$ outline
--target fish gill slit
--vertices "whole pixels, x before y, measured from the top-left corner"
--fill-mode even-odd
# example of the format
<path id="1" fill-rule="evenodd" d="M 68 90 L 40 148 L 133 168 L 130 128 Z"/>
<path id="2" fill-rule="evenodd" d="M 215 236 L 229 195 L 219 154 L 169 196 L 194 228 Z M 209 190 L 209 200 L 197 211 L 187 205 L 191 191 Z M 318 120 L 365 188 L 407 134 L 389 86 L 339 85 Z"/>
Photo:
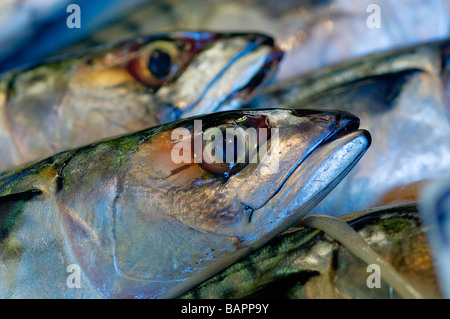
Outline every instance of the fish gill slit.
<path id="1" fill-rule="evenodd" d="M 112 249 L 113 265 L 117 273 L 127 278 L 129 277 L 126 274 L 122 273 L 117 260 L 116 247 L 116 242 L 117 236 L 116 231 L 117 209 L 118 201 L 121 195 L 124 190 L 124 178 L 125 174 L 129 169 L 129 167 L 126 167 L 126 171 L 122 174 L 117 177 L 116 189 L 116 193 L 112 202 L 111 213 L 112 211 L 112 235 L 114 242 L 112 245 Z M 142 143 L 146 142 L 151 136 L 145 136 L 139 140 L 134 147 L 130 151 L 128 158 L 132 158 L 135 154 Z M 131 279 L 136 279 L 135 277 Z"/>

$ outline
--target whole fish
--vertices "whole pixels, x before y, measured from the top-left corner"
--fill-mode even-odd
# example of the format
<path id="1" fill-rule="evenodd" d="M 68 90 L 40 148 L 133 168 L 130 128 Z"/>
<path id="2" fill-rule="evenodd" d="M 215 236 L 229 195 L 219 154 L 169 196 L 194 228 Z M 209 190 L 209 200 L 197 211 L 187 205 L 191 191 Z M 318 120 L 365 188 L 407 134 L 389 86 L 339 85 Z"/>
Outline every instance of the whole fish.
<path id="1" fill-rule="evenodd" d="M 0 297 L 25 298 L 95 298 L 104 297 L 139 298 L 176 297 L 257 248 L 298 221 L 334 187 L 357 162 L 370 145 L 370 134 L 364 130 L 358 130 L 359 120 L 351 114 L 342 112 L 270 109 L 256 110 L 228 111 L 181 120 L 128 135 L 63 152 L 47 159 L 0 175 L 0 224 L 1 230 L 0 253 Z M 247 153 L 245 161 L 226 162 L 210 161 L 206 151 L 211 142 L 204 134 L 211 129 L 236 129 L 236 136 L 245 138 L 244 148 L 237 148 L 238 154 Z M 81 271 L 78 288 L 69 286 L 67 269 Z M 176 161 L 173 154 L 180 154 L 180 142 L 189 160 Z M 245 133 L 249 129 L 259 133 L 255 143 Z M 216 147 L 215 154 L 225 155 L 235 145 L 228 143 L 221 154 Z M 259 132 L 271 132 L 265 141 Z M 259 156 L 257 162 L 252 160 L 257 148 Z M 201 145 L 199 153 L 196 147 L 199 136 Z M 265 153 L 259 153 L 264 146 L 269 150 Z"/>
<path id="2" fill-rule="evenodd" d="M 285 0 L 281 1 L 267 0 L 231 0 L 227 1 L 215 0 L 166 0 L 150 2 L 135 12 L 126 16 L 115 24 L 92 34 L 86 43 L 103 43 L 141 33 L 170 30 L 174 28 L 257 31 L 271 34 L 286 54 L 275 77 L 279 81 L 288 80 L 293 77 L 322 67 L 378 52 L 420 43 L 445 39 L 449 37 L 450 24 L 449 5 L 448 0 L 379 0 L 375 2 L 371 0 L 348 1 L 338 0 Z"/>
<path id="3" fill-rule="evenodd" d="M 372 147 L 349 175 L 311 213 L 343 214 L 380 206 L 417 200 L 421 184 L 425 181 L 449 175 L 450 149 L 450 132 L 448 92 L 449 41 L 430 43 L 372 55 L 342 64 L 322 69 L 290 81 L 272 86 L 253 99 L 249 106 L 264 108 L 271 104 L 289 108 L 293 107 L 331 109 L 342 109 L 357 115 L 361 120 L 362 128 L 369 130 L 373 138 Z"/>
<path id="4" fill-rule="evenodd" d="M 248 99 L 254 91 L 274 70 L 283 55 L 269 36 L 252 33 L 174 32 L 137 38 L 133 40 L 59 58 L 55 61 L 16 72 L 7 73 L 0 79 L 0 171 L 24 162 L 46 157 L 58 152 L 104 138 L 136 131 L 183 117 L 238 107 L 240 102 Z"/>
<path id="5" fill-rule="evenodd" d="M 272 240 L 258 251 L 248 256 L 180 297 L 183 298 L 321 298 L 335 298 L 339 299 L 356 298 L 398 298 L 397 293 L 380 277 L 377 286 L 370 285 L 376 283 L 374 267 L 364 263 L 340 244 L 322 232 L 311 228 L 299 227 L 293 228 Z M 429 298 L 440 298 L 440 291 L 429 249 L 416 203 L 411 203 L 368 210 L 339 217 L 359 233 L 369 245 L 393 266 L 408 281 Z"/>

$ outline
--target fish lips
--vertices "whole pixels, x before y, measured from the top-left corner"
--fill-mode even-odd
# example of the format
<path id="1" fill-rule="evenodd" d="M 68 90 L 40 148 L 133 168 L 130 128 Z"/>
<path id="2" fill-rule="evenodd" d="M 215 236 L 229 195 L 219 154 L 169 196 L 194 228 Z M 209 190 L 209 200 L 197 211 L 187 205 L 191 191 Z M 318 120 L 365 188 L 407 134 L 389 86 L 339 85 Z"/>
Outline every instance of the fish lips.
<path id="1" fill-rule="evenodd" d="M 301 219 L 329 193 L 348 173 L 357 163 L 369 147 L 371 143 L 371 137 L 368 131 L 359 129 L 359 119 L 349 113 L 339 112 L 345 116 L 344 124 L 333 131 L 301 158 L 293 169 L 284 179 L 271 197 L 257 209 L 253 209 L 244 237 L 249 240 L 263 240 L 272 236 L 274 231 L 280 233 Z M 265 234 L 261 239 L 261 234 Z"/>
<path id="2" fill-rule="evenodd" d="M 242 34 L 238 33 L 226 34 L 226 38 L 241 37 L 247 39 L 248 42 L 246 46 L 237 52 L 234 56 L 210 82 L 195 102 L 183 109 L 182 118 L 186 118 L 206 113 L 238 109 L 254 95 L 258 88 L 262 86 L 263 82 L 268 81 L 276 71 L 279 63 L 282 59 L 284 54 L 282 50 L 274 43 L 274 39 L 267 35 L 256 33 Z"/>

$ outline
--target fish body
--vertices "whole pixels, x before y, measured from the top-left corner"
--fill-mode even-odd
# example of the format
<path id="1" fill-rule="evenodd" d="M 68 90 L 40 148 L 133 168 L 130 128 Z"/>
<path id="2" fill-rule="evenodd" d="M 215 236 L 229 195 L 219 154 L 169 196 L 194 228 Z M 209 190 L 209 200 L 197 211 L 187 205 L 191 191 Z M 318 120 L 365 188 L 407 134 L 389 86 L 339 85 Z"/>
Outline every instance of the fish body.
<path id="1" fill-rule="evenodd" d="M 25 162 L 46 157 L 61 151 L 93 142 L 100 139 L 136 131 L 176 119 L 221 110 L 222 106 L 228 109 L 238 107 L 240 102 L 247 100 L 262 82 L 275 68 L 283 53 L 275 47 L 272 38 L 259 34 L 225 34 L 205 32 L 174 32 L 140 37 L 130 40 L 52 59 L 43 64 L 4 74 L 0 82 L 0 140 L 1 158 L 0 171 Z"/>
<path id="2" fill-rule="evenodd" d="M 399 297 L 391 287 L 379 277 L 379 286 L 374 286 L 374 265 L 370 266 L 360 260 L 339 243 L 319 230 L 303 227 L 296 227 L 275 238 L 261 249 L 230 267 L 182 296 L 180 298 L 305 298 L 318 299 L 379 298 L 386 299 Z M 405 279 L 430 298 L 441 298 L 440 290 L 429 248 L 425 235 L 426 229 L 422 224 L 416 202 L 368 210 L 339 217 L 360 234 L 371 247 L 394 267 Z"/>
<path id="3" fill-rule="evenodd" d="M 450 21 L 448 0 L 419 1 L 415 0 L 380 0 L 375 3 L 371 0 L 350 1 L 334 0 L 313 1 L 309 0 L 286 0 L 281 3 L 277 1 L 259 0 L 233 0 L 229 1 L 211 0 L 206 3 L 202 0 L 164 0 L 166 1 L 151 2 L 111 26 L 92 34 L 86 43 L 104 43 L 115 39 L 128 37 L 134 34 L 170 30 L 174 28 L 203 29 L 238 30 L 267 32 L 271 34 L 286 54 L 275 77 L 275 81 L 286 81 L 293 77 L 327 66 L 373 53 L 430 41 L 442 40 L 449 37 Z"/>
<path id="4" fill-rule="evenodd" d="M 432 182 L 428 182 L 421 192 L 421 202 L 419 207 L 419 211 L 424 224 L 427 228 L 426 235 L 431 248 L 431 254 L 436 266 L 436 270 L 443 296 L 450 299 L 450 274 L 448 265 L 450 264 L 450 226 L 449 222 L 450 212 L 450 179 L 439 179 Z"/>
<path id="5" fill-rule="evenodd" d="M 294 106 L 303 108 L 342 109 L 357 115 L 361 120 L 361 126 L 371 132 L 373 139 L 373 144 L 363 159 L 329 196 L 312 211 L 312 213 L 339 215 L 375 207 L 418 200 L 419 191 L 423 182 L 448 175 L 448 163 L 450 159 L 450 131 L 448 101 L 448 57 L 449 41 L 430 43 L 372 55 L 356 60 L 318 70 L 290 81 L 272 86 L 251 101 L 250 106 L 263 107 L 274 104 L 288 108 Z"/>
<path id="6" fill-rule="evenodd" d="M 200 283 L 262 245 L 298 221 L 338 183 L 358 161 L 371 143 L 368 131 L 358 130 L 359 122 L 353 115 L 343 112 L 270 109 L 221 112 L 182 120 L 60 153 L 54 156 L 0 175 L 0 224 L 1 230 L 0 253 L 0 293 L 2 298 L 166 298 L 175 297 Z M 245 152 L 247 160 L 241 162 L 233 157 L 230 163 L 212 159 L 205 150 L 220 134 L 210 139 L 204 135 L 214 129 L 221 131 L 227 128 L 237 130 L 236 136 L 245 138 L 244 148 L 237 148 L 238 155 Z M 68 285 L 68 271 L 79 269 L 79 288 Z M 256 140 L 241 132 L 259 132 Z M 264 140 L 261 132 L 271 133 Z M 200 151 L 195 147 L 200 136 Z M 259 153 L 264 146 L 269 150 L 265 153 Z M 178 160 L 181 153 L 188 158 Z M 216 146 L 214 154 L 223 149 Z"/>

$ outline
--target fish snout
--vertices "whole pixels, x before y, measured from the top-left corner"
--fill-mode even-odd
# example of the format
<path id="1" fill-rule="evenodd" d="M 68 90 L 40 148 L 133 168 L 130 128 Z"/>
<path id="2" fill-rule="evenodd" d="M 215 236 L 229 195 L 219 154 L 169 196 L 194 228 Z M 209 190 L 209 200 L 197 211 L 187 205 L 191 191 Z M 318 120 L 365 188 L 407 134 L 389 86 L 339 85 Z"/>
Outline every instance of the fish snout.
<path id="1" fill-rule="evenodd" d="M 180 88 L 178 94 L 185 96 L 190 95 L 190 103 L 172 102 L 175 106 L 183 110 L 182 118 L 186 118 L 206 113 L 219 111 L 234 110 L 240 108 L 253 97 L 255 93 L 274 75 L 283 56 L 283 52 L 275 43 L 271 36 L 257 33 L 238 33 L 221 35 L 215 43 L 209 47 L 206 53 L 199 57 L 196 63 L 192 63 L 192 72 L 184 72 L 189 75 L 189 83 L 195 83 L 195 86 L 189 85 Z M 186 83 L 182 80 L 178 84 Z"/>
<path id="2" fill-rule="evenodd" d="M 296 116 L 302 118 L 310 118 L 314 120 L 332 123 L 334 129 L 330 128 L 330 133 L 328 138 L 336 138 L 344 134 L 354 131 L 358 129 L 360 125 L 360 119 L 353 114 L 345 111 L 337 110 L 318 110 L 296 109 L 291 109 L 292 113 Z"/>
<path id="3" fill-rule="evenodd" d="M 294 220 L 298 220 L 305 215 L 333 189 L 356 164 L 370 145 L 371 141 L 369 132 L 359 129 L 359 118 L 350 113 L 341 111 L 301 110 L 290 110 L 275 110 L 265 119 L 271 130 L 278 130 L 271 132 L 270 147 L 265 158 L 261 158 L 261 163 L 253 173 L 246 176 L 245 182 L 241 183 L 238 196 L 241 204 L 252 210 L 252 221 L 248 226 L 247 237 L 259 236 L 261 233 L 284 227 Z"/>

